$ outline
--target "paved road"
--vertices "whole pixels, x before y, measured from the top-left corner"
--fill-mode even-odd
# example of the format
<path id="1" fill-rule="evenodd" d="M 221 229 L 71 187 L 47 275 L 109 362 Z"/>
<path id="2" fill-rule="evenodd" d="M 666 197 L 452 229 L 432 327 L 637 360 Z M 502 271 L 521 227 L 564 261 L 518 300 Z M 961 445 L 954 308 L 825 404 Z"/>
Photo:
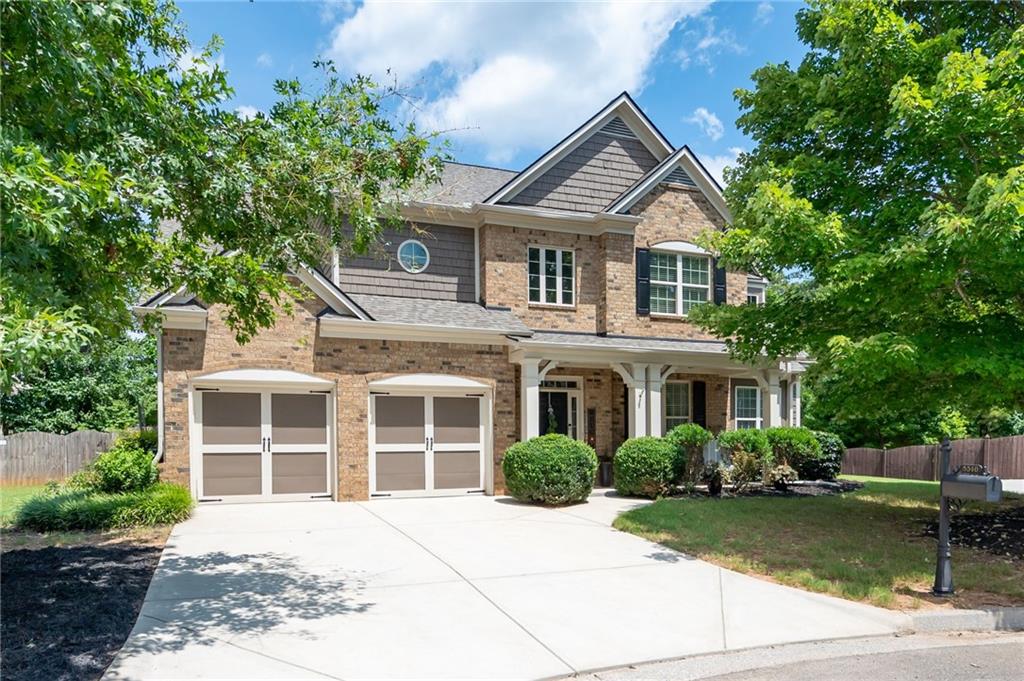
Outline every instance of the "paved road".
<path id="1" fill-rule="evenodd" d="M 906 616 L 785 587 L 722 569 L 608 527 L 618 513 L 641 502 L 598 494 L 586 504 L 554 510 L 485 497 L 385 500 L 362 503 L 293 503 L 204 506 L 172 533 L 131 636 L 108 672 L 109 679 L 202 678 L 487 679 L 498 678 L 537 679 L 654 660 L 797 641 L 887 634 L 908 626 Z"/>
<path id="2" fill-rule="evenodd" d="M 696 657 L 649 665 L 642 665 L 596 673 L 589 677 L 589 681 L 811 681 L 1019 681 L 1024 678 L 1024 633 L 953 633 L 895 636 L 790 645 Z"/>

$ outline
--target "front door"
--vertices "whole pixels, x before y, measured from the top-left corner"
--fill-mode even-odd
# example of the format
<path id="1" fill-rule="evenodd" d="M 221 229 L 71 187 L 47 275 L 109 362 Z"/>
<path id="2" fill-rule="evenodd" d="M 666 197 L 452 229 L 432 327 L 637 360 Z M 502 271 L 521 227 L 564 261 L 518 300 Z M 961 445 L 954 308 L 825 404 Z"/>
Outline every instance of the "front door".
<path id="1" fill-rule="evenodd" d="M 577 378 L 559 376 L 550 380 L 546 380 L 541 383 L 539 394 L 538 427 L 539 434 L 561 434 L 576 439 L 583 439 L 585 435 L 581 421 L 582 413 L 582 381 Z"/>
<path id="2" fill-rule="evenodd" d="M 484 400 L 478 396 L 414 395 L 395 395 L 371 394 L 370 437 L 371 461 L 371 496 L 419 496 L 461 494 L 484 491 Z"/>
<path id="3" fill-rule="evenodd" d="M 244 391 L 202 390 L 196 393 L 196 417 L 199 440 L 199 499 L 204 500 L 256 501 L 324 498 L 330 496 L 329 425 L 330 420 L 328 395 L 323 393 L 252 390 Z"/>

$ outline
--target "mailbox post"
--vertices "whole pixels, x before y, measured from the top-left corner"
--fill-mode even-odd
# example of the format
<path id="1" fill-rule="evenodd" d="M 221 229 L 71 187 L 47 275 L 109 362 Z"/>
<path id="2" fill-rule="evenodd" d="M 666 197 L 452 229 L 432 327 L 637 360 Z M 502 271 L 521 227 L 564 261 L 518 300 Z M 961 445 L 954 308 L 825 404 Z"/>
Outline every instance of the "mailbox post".
<path id="1" fill-rule="evenodd" d="M 956 471 L 950 472 L 949 467 L 951 444 L 948 438 L 941 443 L 940 517 L 939 521 L 936 571 L 932 594 L 939 596 L 951 596 L 954 592 L 952 575 L 951 552 L 949 541 L 950 533 L 950 498 L 969 499 L 988 502 L 998 502 L 1001 498 L 1002 486 L 1000 478 L 991 474 L 983 464 L 965 464 L 957 467 Z"/>

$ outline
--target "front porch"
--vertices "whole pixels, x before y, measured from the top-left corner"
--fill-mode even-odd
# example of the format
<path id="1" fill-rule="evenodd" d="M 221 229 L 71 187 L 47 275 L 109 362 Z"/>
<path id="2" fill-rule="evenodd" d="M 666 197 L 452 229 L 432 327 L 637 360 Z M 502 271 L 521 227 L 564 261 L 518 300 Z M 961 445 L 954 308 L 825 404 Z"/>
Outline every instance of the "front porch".
<path id="1" fill-rule="evenodd" d="M 805 367 L 800 362 L 762 362 L 755 366 L 742 364 L 730 358 L 723 343 L 715 341 L 682 341 L 543 332 L 517 342 L 510 359 L 518 365 L 517 388 L 519 436 L 524 439 L 555 431 L 590 443 L 601 458 L 609 458 L 626 438 L 662 435 L 680 423 L 696 423 L 716 433 L 737 428 L 763 428 L 784 425 L 800 425 L 800 379 Z"/>

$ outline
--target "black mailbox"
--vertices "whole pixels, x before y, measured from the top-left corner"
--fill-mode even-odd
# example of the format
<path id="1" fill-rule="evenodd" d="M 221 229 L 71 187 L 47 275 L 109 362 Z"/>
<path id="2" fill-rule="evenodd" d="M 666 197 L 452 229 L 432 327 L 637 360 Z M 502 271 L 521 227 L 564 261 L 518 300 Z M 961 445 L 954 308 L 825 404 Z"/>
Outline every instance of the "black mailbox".
<path id="1" fill-rule="evenodd" d="M 991 502 L 1001 501 L 1002 483 L 1000 478 L 985 471 L 962 466 L 955 472 L 944 475 L 941 482 L 941 495 L 946 497 Z"/>

